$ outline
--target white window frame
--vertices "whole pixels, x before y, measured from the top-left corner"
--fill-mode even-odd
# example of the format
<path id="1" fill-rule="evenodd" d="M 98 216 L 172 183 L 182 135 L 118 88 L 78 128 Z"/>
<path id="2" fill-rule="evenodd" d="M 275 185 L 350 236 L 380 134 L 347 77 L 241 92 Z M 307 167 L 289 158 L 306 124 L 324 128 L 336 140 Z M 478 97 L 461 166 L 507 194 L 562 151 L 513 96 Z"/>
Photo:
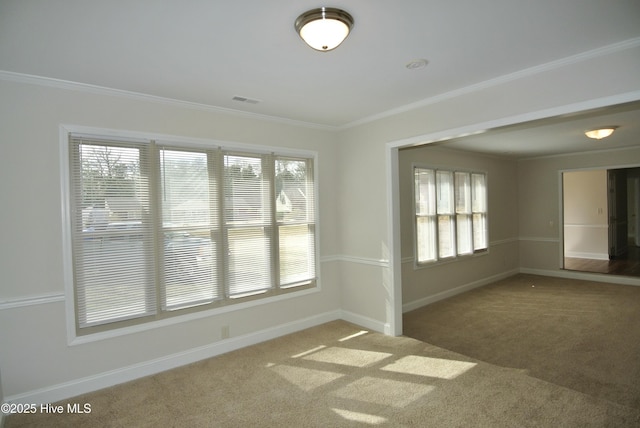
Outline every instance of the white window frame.
<path id="1" fill-rule="evenodd" d="M 60 145 L 60 167 L 64 273 L 67 333 L 69 345 L 81 344 L 188 321 L 240 310 L 315 293 L 321 291 L 319 255 L 319 242 L 318 153 L 314 151 L 228 142 L 213 140 L 174 136 L 71 125 L 60 125 L 59 131 Z M 80 134 L 99 137 L 108 140 L 147 144 L 151 141 L 158 141 L 165 145 L 177 148 L 209 150 L 216 149 L 229 153 L 240 153 L 280 158 L 307 159 L 310 163 L 312 169 L 314 202 L 313 206 L 314 252 L 315 278 L 305 282 L 304 286 L 296 288 L 289 284 L 279 287 L 275 293 L 257 293 L 251 296 L 243 296 L 233 299 L 226 296 L 222 305 L 212 305 L 194 309 L 173 311 L 162 311 L 163 316 L 130 325 L 117 325 L 84 333 L 78 329 L 75 296 L 72 235 L 71 188 L 70 136 Z M 282 224 L 274 218 L 272 228 L 276 232 Z M 273 265 L 278 268 L 277 260 Z M 277 240 L 271 247 L 277 245 Z M 273 281 L 278 279 L 276 274 Z"/>
<path id="2" fill-rule="evenodd" d="M 423 268 L 442 264 L 488 253 L 489 249 L 488 212 L 488 173 L 484 171 L 444 167 L 437 167 L 421 164 L 412 164 L 412 173 L 413 232 L 414 268 Z M 479 211 L 474 205 L 475 190 L 473 189 L 474 175 L 481 175 L 484 180 L 484 200 Z M 418 195 L 417 173 L 421 172 L 424 176 L 429 188 L 422 196 Z M 480 216 L 484 229 L 480 238 L 481 242 L 478 246 L 475 237 L 478 231 L 474 229 L 474 216 Z M 468 178 L 468 192 L 465 196 L 459 191 L 458 181 L 463 175 Z M 461 232 L 466 230 L 469 241 L 466 246 L 461 245 Z M 447 181 L 440 185 L 438 177 L 448 177 Z M 443 194 L 443 184 L 446 188 Z M 444 230 L 447 236 L 445 240 Z"/>

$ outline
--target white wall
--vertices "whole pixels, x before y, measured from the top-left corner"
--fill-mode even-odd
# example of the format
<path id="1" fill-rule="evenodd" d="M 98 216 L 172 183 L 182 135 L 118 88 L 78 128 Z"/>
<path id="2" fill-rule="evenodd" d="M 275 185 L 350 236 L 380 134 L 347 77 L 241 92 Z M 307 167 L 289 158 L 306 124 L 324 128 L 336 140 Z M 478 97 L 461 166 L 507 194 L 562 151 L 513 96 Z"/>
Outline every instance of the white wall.
<path id="1" fill-rule="evenodd" d="M 0 367 L 5 400 L 59 399 L 61 395 L 72 394 L 196 359 L 340 317 L 340 301 L 337 264 L 339 226 L 334 195 L 338 189 L 335 132 L 136 99 L 96 94 L 0 80 L 0 180 L 2 240 L 0 247 L 0 270 L 2 274 L 0 292 Z M 313 293 L 291 295 L 286 299 L 237 311 L 218 313 L 202 318 L 151 330 L 79 345 L 67 346 L 63 274 L 59 124 L 65 124 L 220 140 L 232 142 L 312 150 L 318 152 L 320 206 L 319 223 L 321 289 Z M 229 325 L 231 340 L 221 340 L 222 325 Z"/>
<path id="2" fill-rule="evenodd" d="M 585 171 L 573 171 L 562 173 L 563 194 L 564 257 L 570 257 L 585 258 L 607 260 L 608 258 L 607 170 L 589 170 Z"/>

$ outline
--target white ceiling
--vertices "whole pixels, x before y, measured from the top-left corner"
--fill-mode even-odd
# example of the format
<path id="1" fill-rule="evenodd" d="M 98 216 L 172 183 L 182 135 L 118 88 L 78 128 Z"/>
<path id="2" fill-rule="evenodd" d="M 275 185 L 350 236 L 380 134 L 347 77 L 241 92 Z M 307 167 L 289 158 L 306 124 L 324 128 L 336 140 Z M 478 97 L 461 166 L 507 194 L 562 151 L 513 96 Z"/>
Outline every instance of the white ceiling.
<path id="1" fill-rule="evenodd" d="M 485 133 L 446 140 L 435 145 L 445 144 L 447 148 L 483 153 L 493 155 L 520 159 L 534 157 L 618 149 L 640 146 L 640 102 L 632 102 L 600 109 L 596 109 L 566 116 L 561 116 L 492 129 Z M 591 139 L 585 136 L 584 131 L 610 126 L 618 127 L 611 136 L 601 140 Z M 640 159 L 629 159 L 630 164 L 640 164 Z"/>
<path id="2" fill-rule="evenodd" d="M 25 74 L 139 93 L 333 128 L 344 127 L 409 108 L 439 96 L 517 72 L 619 44 L 640 42 L 640 1 L 634 0 L 493 0 L 486 2 L 474 0 L 401 0 L 394 2 L 379 0 L 336 0 L 327 5 L 313 0 L 104 0 L 0 0 L 0 71 Z M 297 15 L 322 5 L 346 9 L 355 19 L 354 29 L 346 41 L 334 51 L 323 53 L 308 48 L 292 28 Z M 404 67 L 410 60 L 428 59 L 428 67 L 412 71 Z M 256 105 L 231 100 L 234 95 L 260 100 Z M 500 147 L 501 152 L 512 151 L 510 147 Z"/>

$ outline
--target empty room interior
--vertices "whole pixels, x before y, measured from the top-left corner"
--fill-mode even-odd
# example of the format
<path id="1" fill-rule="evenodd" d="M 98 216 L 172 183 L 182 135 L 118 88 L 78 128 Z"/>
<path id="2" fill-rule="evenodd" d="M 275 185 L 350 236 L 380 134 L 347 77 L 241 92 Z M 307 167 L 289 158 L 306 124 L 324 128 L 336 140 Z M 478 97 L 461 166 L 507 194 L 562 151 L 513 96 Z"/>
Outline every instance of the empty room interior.
<path id="1" fill-rule="evenodd" d="M 43 426 L 640 426 L 640 3 L 623 0 L 428 2 L 337 1 L 327 6 L 310 1 L 163 1 L 109 2 L 0 0 L 0 183 L 2 239 L 0 246 L 0 427 Z"/>

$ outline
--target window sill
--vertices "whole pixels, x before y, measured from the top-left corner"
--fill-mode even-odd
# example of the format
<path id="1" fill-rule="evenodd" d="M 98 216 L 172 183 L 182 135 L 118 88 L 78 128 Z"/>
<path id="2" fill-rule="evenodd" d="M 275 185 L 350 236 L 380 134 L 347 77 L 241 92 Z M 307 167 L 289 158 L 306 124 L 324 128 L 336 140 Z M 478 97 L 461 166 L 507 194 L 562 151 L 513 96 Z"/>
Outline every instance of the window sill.
<path id="1" fill-rule="evenodd" d="M 249 300 L 245 302 L 222 306 L 202 311 L 192 312 L 163 319 L 115 329 L 83 335 L 77 335 L 74 328 L 69 327 L 68 336 L 68 345 L 73 346 L 85 344 L 137 333 L 205 318 L 219 316 L 228 313 L 239 311 L 258 306 L 269 304 L 303 296 L 314 294 L 321 291 L 319 280 L 314 288 L 308 288 L 298 291 L 281 294 L 261 299 Z"/>
<path id="2" fill-rule="evenodd" d="M 478 257 L 482 257 L 489 254 L 489 249 L 487 248 L 486 250 L 478 251 L 472 254 L 443 259 L 436 261 L 432 262 L 418 263 L 414 257 L 413 262 L 413 266 L 414 270 L 419 270 L 437 267 L 455 263 L 462 262 L 473 259 Z"/>

